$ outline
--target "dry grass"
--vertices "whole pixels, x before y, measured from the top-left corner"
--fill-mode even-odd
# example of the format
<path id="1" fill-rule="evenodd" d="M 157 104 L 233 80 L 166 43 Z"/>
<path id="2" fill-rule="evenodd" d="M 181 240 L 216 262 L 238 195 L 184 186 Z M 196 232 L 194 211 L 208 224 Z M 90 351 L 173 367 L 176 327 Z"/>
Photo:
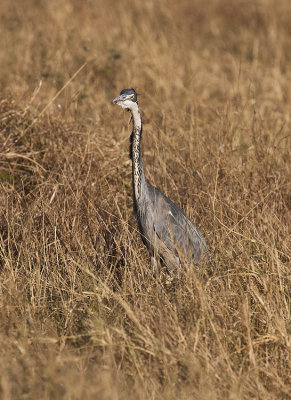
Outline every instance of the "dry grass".
<path id="1" fill-rule="evenodd" d="M 0 84 L 2 96 L 0 104 L 0 205 L 0 399 L 230 399 L 290 399 L 290 196 L 291 24 L 290 0 L 259 0 L 253 2 L 218 0 L 69 1 L 1 0 Z M 137 232 L 132 212 L 130 164 L 128 158 L 128 116 L 110 105 L 110 101 L 124 87 L 134 87 L 141 93 L 140 102 L 144 115 L 143 155 L 148 178 L 185 209 L 202 230 L 214 251 L 218 268 L 214 276 L 206 277 L 194 269 L 181 268 L 178 284 L 163 281 L 159 287 L 149 268 L 149 258 Z M 84 68 L 70 80 L 85 62 Z M 224 276 L 225 288 L 221 283 L 220 276 Z"/>

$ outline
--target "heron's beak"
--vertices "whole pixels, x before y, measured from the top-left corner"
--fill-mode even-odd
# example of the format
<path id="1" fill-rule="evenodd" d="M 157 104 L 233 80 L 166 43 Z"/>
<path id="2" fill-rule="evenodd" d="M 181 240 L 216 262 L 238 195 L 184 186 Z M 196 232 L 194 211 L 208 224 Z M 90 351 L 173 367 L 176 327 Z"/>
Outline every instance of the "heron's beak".
<path id="1" fill-rule="evenodd" d="M 120 96 L 116 97 L 116 98 L 112 100 L 112 104 L 116 104 L 123 99 L 121 98 L 123 97 Z"/>

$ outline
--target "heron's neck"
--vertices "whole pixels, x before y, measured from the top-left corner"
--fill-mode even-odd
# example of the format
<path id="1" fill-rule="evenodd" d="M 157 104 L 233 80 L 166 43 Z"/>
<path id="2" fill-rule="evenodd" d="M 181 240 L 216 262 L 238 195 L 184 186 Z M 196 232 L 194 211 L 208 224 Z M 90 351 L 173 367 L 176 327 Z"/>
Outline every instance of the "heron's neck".
<path id="1" fill-rule="evenodd" d="M 135 103 L 131 109 L 132 118 L 133 124 L 133 130 L 131 136 L 130 154 L 132 161 L 132 169 L 133 191 L 134 200 L 138 205 L 141 200 L 142 196 L 144 196 L 147 189 L 146 179 L 145 177 L 141 154 L 140 146 L 142 134 L 142 123 L 140 111 L 137 103 Z"/>

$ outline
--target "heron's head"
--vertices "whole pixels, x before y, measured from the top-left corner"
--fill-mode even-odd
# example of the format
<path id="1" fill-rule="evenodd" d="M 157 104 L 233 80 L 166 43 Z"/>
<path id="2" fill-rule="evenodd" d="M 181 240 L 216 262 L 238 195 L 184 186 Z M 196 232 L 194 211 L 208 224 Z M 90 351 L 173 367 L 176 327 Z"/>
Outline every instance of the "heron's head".
<path id="1" fill-rule="evenodd" d="M 133 89 L 124 89 L 120 92 L 120 96 L 116 97 L 112 102 L 114 104 L 116 104 L 127 110 L 131 110 L 136 103 L 137 105 L 137 94 L 135 90 Z"/>

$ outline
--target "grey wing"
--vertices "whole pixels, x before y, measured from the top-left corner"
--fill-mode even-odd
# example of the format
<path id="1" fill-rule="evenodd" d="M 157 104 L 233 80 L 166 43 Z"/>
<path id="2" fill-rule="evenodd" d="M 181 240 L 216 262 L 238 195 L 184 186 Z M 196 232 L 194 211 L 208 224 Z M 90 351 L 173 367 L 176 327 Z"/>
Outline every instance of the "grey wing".
<path id="1" fill-rule="evenodd" d="M 187 257 L 192 259 L 196 263 L 198 262 L 203 252 L 206 252 L 206 242 L 203 236 L 197 227 L 193 223 L 192 221 L 188 219 L 183 211 L 169 199 L 160 192 L 158 197 L 156 192 L 157 199 L 155 208 L 157 213 L 154 223 L 154 229 L 159 239 L 165 244 L 168 249 L 178 256 L 178 252 L 177 249 L 181 250 Z"/>

